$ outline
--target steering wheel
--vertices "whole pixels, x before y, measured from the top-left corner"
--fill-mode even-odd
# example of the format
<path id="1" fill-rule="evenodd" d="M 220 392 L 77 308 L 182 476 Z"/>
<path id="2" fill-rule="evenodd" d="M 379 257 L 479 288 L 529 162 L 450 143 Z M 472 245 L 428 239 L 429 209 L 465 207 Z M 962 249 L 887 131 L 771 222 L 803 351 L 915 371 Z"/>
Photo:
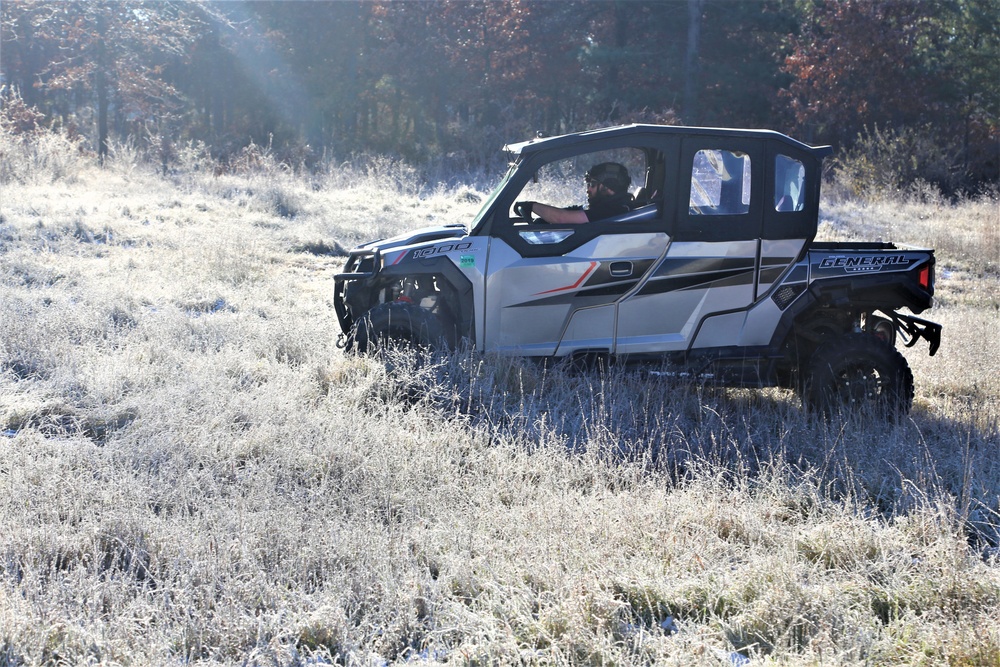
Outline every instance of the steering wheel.
<path id="1" fill-rule="evenodd" d="M 513 209 L 515 215 L 524 220 L 529 224 L 550 224 L 540 217 L 533 217 L 532 206 L 534 202 L 528 201 L 519 201 L 514 204 Z"/>
<path id="2" fill-rule="evenodd" d="M 530 224 L 532 221 L 532 202 L 526 201 L 519 201 L 514 203 L 513 210 L 516 216 L 525 220 Z"/>

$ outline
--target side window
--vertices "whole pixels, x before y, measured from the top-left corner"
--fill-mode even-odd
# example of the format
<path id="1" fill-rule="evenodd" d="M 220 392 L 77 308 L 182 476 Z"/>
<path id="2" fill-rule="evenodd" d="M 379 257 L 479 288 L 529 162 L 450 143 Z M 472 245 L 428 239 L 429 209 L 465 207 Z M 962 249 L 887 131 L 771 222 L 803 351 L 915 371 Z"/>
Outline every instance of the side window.
<path id="1" fill-rule="evenodd" d="M 650 197 L 660 190 L 660 185 L 647 183 L 651 167 L 648 163 L 651 150 L 642 146 L 625 146 L 557 158 L 540 166 L 515 197 L 508 212 L 508 218 L 516 225 L 529 223 L 513 208 L 517 202 L 530 201 L 566 211 L 577 210 L 587 212 L 583 222 L 599 222 L 605 220 L 616 222 L 650 222 L 662 216 L 657 210 L 646 211 L 647 215 L 633 218 L 630 214 L 641 205 L 649 204 Z M 532 222 L 540 219 L 553 224 L 579 224 L 579 219 L 569 223 L 556 219 L 547 221 L 535 208 Z M 661 156 L 659 178 L 663 178 Z M 528 243 L 543 243 L 525 238 Z"/>
<path id="2" fill-rule="evenodd" d="M 779 212 L 787 212 L 802 211 L 804 206 L 805 172 L 803 164 L 799 161 L 784 155 L 779 154 L 775 158 L 775 178 L 774 209 Z"/>
<path id="3" fill-rule="evenodd" d="M 695 215 L 733 215 L 748 214 L 750 206 L 751 180 L 751 169 L 750 156 L 742 152 L 735 152 L 723 149 L 703 149 L 695 153 L 692 164 L 689 212 Z"/>

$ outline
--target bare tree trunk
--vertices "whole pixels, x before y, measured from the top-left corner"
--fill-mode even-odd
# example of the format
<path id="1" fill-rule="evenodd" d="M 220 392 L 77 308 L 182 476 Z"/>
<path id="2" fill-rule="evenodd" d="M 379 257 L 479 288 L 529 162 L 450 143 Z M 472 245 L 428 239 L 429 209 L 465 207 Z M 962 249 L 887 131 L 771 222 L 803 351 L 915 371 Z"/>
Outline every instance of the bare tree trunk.
<path id="1" fill-rule="evenodd" d="M 702 0 L 688 0 L 688 31 L 684 70 L 684 92 L 682 116 L 684 124 L 693 125 L 698 123 L 697 97 L 699 61 L 699 46 L 701 23 Z"/>
<path id="2" fill-rule="evenodd" d="M 621 64 L 625 59 L 623 55 L 628 45 L 628 11 L 623 1 L 617 0 L 614 4 L 614 44 L 615 52 L 608 68 L 607 83 L 607 97 L 606 102 L 608 106 L 606 113 L 609 122 L 616 122 L 620 114 L 619 103 L 622 99 L 627 99 L 627 95 L 623 91 Z"/>
<path id="3" fill-rule="evenodd" d="M 107 55 L 104 41 L 107 30 L 105 17 L 102 13 L 98 13 L 97 23 L 98 35 L 95 81 L 98 105 L 98 157 L 100 166 L 104 166 L 108 151 L 108 110 Z"/>

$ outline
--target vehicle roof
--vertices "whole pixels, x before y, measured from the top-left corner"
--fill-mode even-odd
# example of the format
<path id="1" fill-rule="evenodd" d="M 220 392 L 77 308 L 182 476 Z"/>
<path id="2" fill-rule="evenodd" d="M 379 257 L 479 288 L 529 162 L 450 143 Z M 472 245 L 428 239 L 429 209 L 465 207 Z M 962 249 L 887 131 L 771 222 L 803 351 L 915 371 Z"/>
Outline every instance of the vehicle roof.
<path id="1" fill-rule="evenodd" d="M 526 141 L 504 145 L 504 150 L 515 155 L 523 155 L 570 145 L 584 141 L 598 141 L 604 139 L 611 139 L 633 135 L 666 136 L 708 136 L 770 139 L 791 145 L 801 150 L 811 152 L 818 158 L 822 158 L 834 152 L 831 146 L 812 146 L 801 142 L 773 130 L 656 125 L 651 124 L 630 124 L 542 138 L 536 138 Z"/>

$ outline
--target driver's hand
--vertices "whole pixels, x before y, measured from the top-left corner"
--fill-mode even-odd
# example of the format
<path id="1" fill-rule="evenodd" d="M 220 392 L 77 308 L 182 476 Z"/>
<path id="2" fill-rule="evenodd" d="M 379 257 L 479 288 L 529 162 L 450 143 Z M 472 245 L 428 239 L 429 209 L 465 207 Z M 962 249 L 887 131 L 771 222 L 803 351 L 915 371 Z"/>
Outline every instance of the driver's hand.
<path id="1" fill-rule="evenodd" d="M 513 208 L 515 215 L 530 222 L 532 218 L 532 209 L 535 202 L 529 201 L 519 201 L 521 202 L 516 202 Z"/>

